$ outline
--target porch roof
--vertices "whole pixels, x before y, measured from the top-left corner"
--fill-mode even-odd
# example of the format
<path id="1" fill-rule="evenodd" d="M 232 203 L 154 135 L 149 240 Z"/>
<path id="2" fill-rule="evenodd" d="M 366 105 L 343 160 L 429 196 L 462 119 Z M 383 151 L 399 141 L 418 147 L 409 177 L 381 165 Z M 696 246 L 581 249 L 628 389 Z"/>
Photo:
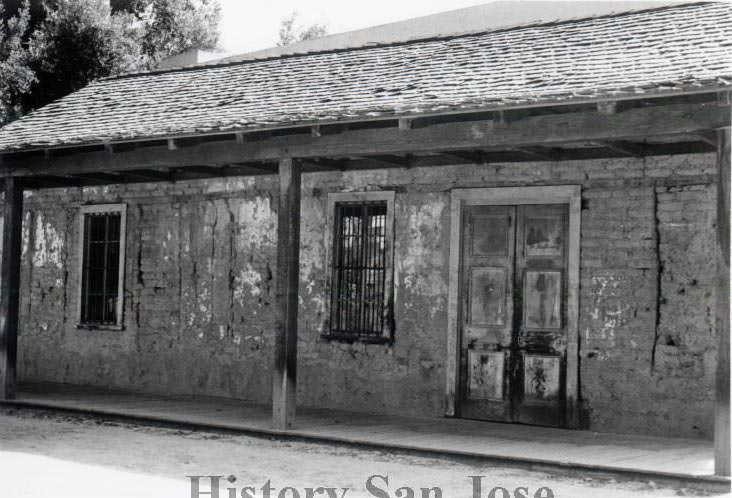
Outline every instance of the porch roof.
<path id="1" fill-rule="evenodd" d="M 127 75 L 97 81 L 0 129 L 0 153 L 72 145 L 86 145 L 323 123 L 496 109 L 528 105 L 660 95 L 729 89 L 732 85 L 732 5 L 710 2 L 523 26 L 489 32 L 466 34 L 395 44 Z"/>

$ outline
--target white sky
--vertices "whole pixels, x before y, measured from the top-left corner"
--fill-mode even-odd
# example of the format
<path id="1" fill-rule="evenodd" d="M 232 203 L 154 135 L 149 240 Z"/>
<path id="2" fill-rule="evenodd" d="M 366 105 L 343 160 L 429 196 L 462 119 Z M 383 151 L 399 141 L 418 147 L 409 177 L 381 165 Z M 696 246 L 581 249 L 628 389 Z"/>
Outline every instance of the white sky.
<path id="1" fill-rule="evenodd" d="M 331 0 L 221 0 L 222 10 L 221 35 L 220 44 L 226 53 L 241 53 L 271 47 L 276 44 L 281 20 L 297 10 L 298 16 L 297 24 L 308 25 L 317 22 L 326 24 L 330 34 L 363 28 L 459 8 L 486 3 L 487 0 L 369 0 L 363 1 Z"/>
<path id="2" fill-rule="evenodd" d="M 317 22 L 327 25 L 329 34 L 344 32 L 491 2 L 491 0 L 282 0 L 220 0 L 222 7 L 222 16 L 220 45 L 226 55 L 240 54 L 276 46 L 281 21 L 293 12 L 298 12 L 297 25 L 306 26 Z M 645 4 L 642 8 L 667 3 L 674 3 L 680 0 L 656 0 L 652 2 L 627 0 L 585 0 L 582 7 L 579 0 L 570 0 L 566 3 L 554 2 L 544 10 L 533 3 L 525 2 L 521 6 L 521 0 L 509 0 L 517 2 L 515 9 L 503 7 L 501 15 L 507 19 L 518 18 L 528 22 L 533 15 L 552 13 L 548 16 L 552 18 L 597 14 L 596 9 L 613 10 L 622 10 L 626 8 L 639 8 L 638 4 Z M 632 2 L 637 5 L 628 7 Z"/>

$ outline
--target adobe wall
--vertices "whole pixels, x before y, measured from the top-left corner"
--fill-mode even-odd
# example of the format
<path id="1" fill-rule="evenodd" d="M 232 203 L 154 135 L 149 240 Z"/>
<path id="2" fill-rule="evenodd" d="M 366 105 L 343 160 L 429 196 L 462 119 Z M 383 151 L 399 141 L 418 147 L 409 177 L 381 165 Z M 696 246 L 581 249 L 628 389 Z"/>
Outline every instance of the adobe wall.
<path id="1" fill-rule="evenodd" d="M 713 424 L 714 327 L 714 291 L 715 155 L 701 154 L 684 156 L 563 162 L 475 165 L 303 175 L 298 396 L 302 405 L 442 417 L 444 408 L 450 205 L 451 188 L 565 184 L 583 185 L 580 310 L 580 376 L 584 424 L 593 430 L 710 437 Z M 276 229 L 276 181 L 271 177 L 183 182 L 170 185 L 137 185 L 53 190 L 30 194 L 26 201 L 22 279 L 22 309 L 19 366 L 20 380 L 47 380 L 133 389 L 147 392 L 208 394 L 262 401 L 270 400 Z M 321 339 L 326 301 L 323 279 L 327 278 L 324 227 L 328 192 L 395 189 L 395 341 L 393 345 L 344 344 Z M 125 202 L 128 206 L 125 310 L 125 331 L 77 330 L 79 271 L 77 206 L 87 202 Z"/>

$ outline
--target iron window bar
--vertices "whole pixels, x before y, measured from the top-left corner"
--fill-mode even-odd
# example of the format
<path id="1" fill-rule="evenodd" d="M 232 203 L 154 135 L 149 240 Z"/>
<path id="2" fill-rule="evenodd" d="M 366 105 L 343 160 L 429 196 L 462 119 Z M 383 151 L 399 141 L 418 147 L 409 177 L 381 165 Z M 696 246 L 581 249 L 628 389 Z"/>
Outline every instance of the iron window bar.
<path id="1" fill-rule="evenodd" d="M 387 251 L 388 243 L 386 239 L 387 203 L 382 201 L 369 202 L 339 202 L 335 206 L 334 252 L 332 274 L 331 297 L 330 337 L 366 341 L 380 341 L 386 339 L 389 331 L 387 312 L 388 308 L 386 288 L 388 265 Z"/>
<path id="2" fill-rule="evenodd" d="M 83 234 L 84 240 L 82 276 L 81 323 L 85 325 L 118 325 L 117 306 L 119 295 L 119 275 L 122 216 L 120 212 L 94 212 L 84 214 Z"/>

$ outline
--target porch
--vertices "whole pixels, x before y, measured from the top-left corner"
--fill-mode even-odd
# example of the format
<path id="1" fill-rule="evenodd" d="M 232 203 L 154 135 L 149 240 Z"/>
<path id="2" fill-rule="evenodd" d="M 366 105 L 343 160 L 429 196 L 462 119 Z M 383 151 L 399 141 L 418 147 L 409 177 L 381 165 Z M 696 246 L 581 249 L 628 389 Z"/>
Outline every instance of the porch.
<path id="1" fill-rule="evenodd" d="M 0 406 L 9 407 L 51 409 L 167 425 L 192 427 L 198 429 L 243 433 L 255 436 L 305 440 L 432 456 L 439 458 L 473 459 L 494 465 L 553 471 L 581 477 L 662 482 L 675 486 L 722 492 L 729 490 L 729 478 L 714 476 L 714 446 L 713 441 L 590 432 L 447 418 L 419 418 L 312 408 L 300 408 L 297 427 L 289 430 L 272 429 L 270 406 L 248 401 L 214 397 L 152 395 L 65 384 L 43 383 L 20 383 L 16 399 L 2 401 Z"/>

